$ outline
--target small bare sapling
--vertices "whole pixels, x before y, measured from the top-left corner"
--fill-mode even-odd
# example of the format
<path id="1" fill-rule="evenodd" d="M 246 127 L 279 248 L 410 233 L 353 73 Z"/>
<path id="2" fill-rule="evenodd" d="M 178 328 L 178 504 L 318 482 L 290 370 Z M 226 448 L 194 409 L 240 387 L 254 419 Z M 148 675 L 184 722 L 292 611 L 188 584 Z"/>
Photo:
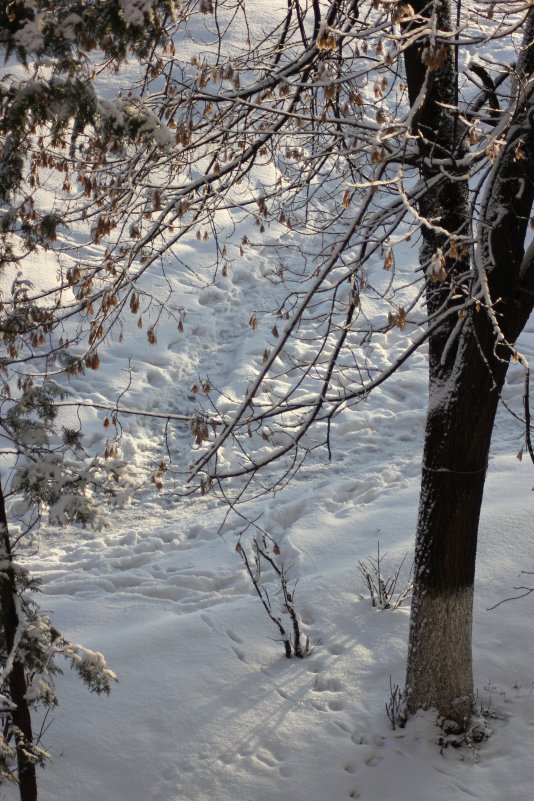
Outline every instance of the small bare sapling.
<path id="1" fill-rule="evenodd" d="M 406 583 L 401 584 L 400 580 L 402 569 L 406 560 L 406 554 L 398 565 L 394 569 L 386 579 L 383 572 L 383 561 L 387 554 L 381 555 L 379 543 L 377 544 L 377 557 L 368 557 L 358 563 L 359 570 L 364 579 L 370 594 L 372 606 L 381 610 L 390 609 L 397 609 L 411 598 L 413 583 L 412 577 L 413 565 L 410 569 Z"/>
<path id="2" fill-rule="evenodd" d="M 303 658 L 310 653 L 310 647 L 309 638 L 303 634 L 301 621 L 296 610 L 294 600 L 295 584 L 289 585 L 287 571 L 280 557 L 280 549 L 277 543 L 265 534 L 254 536 L 251 542 L 252 555 L 250 559 L 240 539 L 237 543 L 236 550 L 243 560 L 247 572 L 267 614 L 278 630 L 284 646 L 286 658 L 298 657 Z M 278 599 L 279 611 L 274 607 L 267 587 L 262 580 L 263 568 L 272 568 L 277 578 L 279 585 L 276 595 Z M 281 615 L 285 612 L 289 616 L 290 626 L 283 621 Z"/>

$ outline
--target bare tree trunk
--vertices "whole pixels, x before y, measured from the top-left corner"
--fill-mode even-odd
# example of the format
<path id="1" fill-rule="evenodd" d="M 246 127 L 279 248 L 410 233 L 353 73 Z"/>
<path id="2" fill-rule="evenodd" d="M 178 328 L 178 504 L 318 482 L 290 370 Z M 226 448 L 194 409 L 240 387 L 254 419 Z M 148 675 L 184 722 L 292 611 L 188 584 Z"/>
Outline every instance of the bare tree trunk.
<path id="1" fill-rule="evenodd" d="M 440 715 L 464 729 L 469 723 L 474 701 L 471 647 L 473 592 L 479 519 L 494 419 L 514 344 L 533 307 L 534 251 L 524 254 L 524 243 L 534 195 L 534 136 L 529 118 L 532 105 L 528 96 L 518 108 L 515 127 L 510 128 L 507 145 L 494 166 L 481 207 L 477 271 L 470 264 L 467 251 L 458 259 L 456 248 L 450 250 L 451 237 L 470 233 L 467 178 L 452 170 L 436 189 L 429 190 L 419 206 L 424 217 L 450 232 L 449 238 L 429 225 L 423 231 L 422 265 L 425 269 L 438 248 L 443 248 L 447 275 L 443 283 L 427 280 L 427 301 L 431 314 L 455 306 L 450 278 L 471 286 L 484 275 L 487 282 L 486 309 L 473 308 L 463 322 L 453 314 L 429 339 L 429 397 L 416 542 L 414 586 L 405 694 L 406 709 L 410 714 L 420 709 L 436 708 Z M 430 43 L 423 41 L 411 47 L 405 57 L 409 94 L 420 139 L 421 175 L 429 179 L 439 174 L 432 166 L 433 155 L 443 159 L 447 151 L 453 167 L 467 152 L 459 122 L 454 117 L 457 81 L 454 45 L 441 43 L 440 67 L 431 73 L 422 63 L 421 52 Z M 448 0 L 413 3 L 416 13 L 435 13 L 440 31 L 452 31 Z M 518 65 L 518 74 L 532 75 L 532 48 L 526 47 Z M 525 35 L 525 45 L 532 41 L 534 14 L 530 13 Z M 520 140 L 527 158 L 518 160 L 515 155 Z M 495 318 L 486 311 L 495 305 Z"/>
<path id="2" fill-rule="evenodd" d="M 28 758 L 25 746 L 33 744 L 32 725 L 30 711 L 26 697 L 27 687 L 24 666 L 20 660 L 15 657 L 8 680 L 11 699 L 17 708 L 11 714 L 13 727 L 16 731 L 16 747 L 20 801 L 37 801 L 37 792 L 36 771 L 34 762 Z M 17 591 L 3 491 L 0 485 L 0 554 L 4 564 L 0 576 L 0 591 L 1 611 L 0 620 L 5 636 L 6 653 L 10 655 L 15 645 L 16 635 L 19 624 L 19 619 L 15 602 Z"/>
<path id="3" fill-rule="evenodd" d="M 415 571 L 405 698 L 408 713 L 433 707 L 446 719 L 453 720 L 462 728 L 468 725 L 474 702 L 471 645 L 473 595 L 478 527 L 492 430 L 499 397 L 508 362 L 489 365 L 480 352 L 482 341 L 471 319 L 465 326 L 448 387 L 432 384 L 426 430 L 419 514 L 416 539 Z M 432 390 L 443 391 L 444 396 L 432 397 Z M 479 312 L 485 327 L 489 327 L 483 313 Z"/>

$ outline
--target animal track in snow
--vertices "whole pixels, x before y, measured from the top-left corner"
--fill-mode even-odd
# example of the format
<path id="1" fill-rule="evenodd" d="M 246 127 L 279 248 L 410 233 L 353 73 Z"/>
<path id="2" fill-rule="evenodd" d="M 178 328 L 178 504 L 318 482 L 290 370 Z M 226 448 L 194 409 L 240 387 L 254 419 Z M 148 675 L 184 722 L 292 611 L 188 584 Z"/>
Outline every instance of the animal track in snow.
<path id="1" fill-rule="evenodd" d="M 479 796 L 475 793 L 467 786 L 456 781 L 450 783 L 459 791 L 470 798 L 474 798 L 478 800 Z"/>
<path id="2" fill-rule="evenodd" d="M 243 644 L 243 640 L 234 632 L 231 630 L 227 629 L 226 632 L 227 636 L 234 642 L 238 644 Z"/>
<path id="3" fill-rule="evenodd" d="M 275 506 L 268 511 L 265 518 L 265 524 L 271 530 L 281 529 L 282 531 L 286 531 L 303 516 L 309 514 L 310 508 L 309 502 L 306 498 L 301 500 L 283 503 L 277 502 Z"/>
<path id="4" fill-rule="evenodd" d="M 320 676 L 318 676 L 312 689 L 312 691 L 317 693 L 328 692 L 335 692 L 335 693 L 343 691 L 343 687 L 342 683 L 339 679 Z"/>
<path id="5" fill-rule="evenodd" d="M 285 754 L 277 753 L 276 748 L 272 749 L 268 747 L 265 744 L 256 750 L 253 750 L 250 754 L 251 768 L 256 771 L 260 770 L 272 772 L 276 771 L 282 778 L 289 778 L 293 772 L 293 767 L 285 762 Z"/>
<path id="6" fill-rule="evenodd" d="M 328 701 L 327 706 L 329 711 L 341 711 L 343 710 L 345 705 L 343 701 L 337 699 L 333 699 L 333 700 Z"/>
<path id="7" fill-rule="evenodd" d="M 313 610 L 308 608 L 304 607 L 301 612 L 301 618 L 303 623 L 307 626 L 311 626 L 315 625 L 317 619 L 315 614 Z"/>
<path id="8" fill-rule="evenodd" d="M 365 759 L 365 764 L 369 767 L 373 767 L 377 765 L 381 762 L 383 758 L 380 754 L 374 753 Z"/>
<path id="9" fill-rule="evenodd" d="M 261 748 L 254 754 L 254 758 L 263 765 L 272 768 L 278 766 L 278 761 L 270 752 L 263 748 Z"/>
<path id="10" fill-rule="evenodd" d="M 239 660 L 245 664 L 249 664 L 246 656 L 244 652 L 240 649 L 234 646 L 231 646 L 234 653 Z"/>
<path id="11" fill-rule="evenodd" d="M 344 722 L 339 720 L 336 720 L 332 721 L 333 725 L 337 727 L 343 734 L 349 734 L 350 732 L 350 726 Z"/>
<path id="12" fill-rule="evenodd" d="M 147 371 L 146 375 L 146 379 L 148 383 L 152 386 L 157 387 L 163 387 L 170 383 L 170 380 L 167 373 L 160 369 L 156 368 L 152 368 Z"/>
<path id="13" fill-rule="evenodd" d="M 327 647 L 331 655 L 340 655 L 344 653 L 346 649 L 344 645 L 343 644 L 338 642 L 339 643 L 333 643 L 328 646 Z"/>

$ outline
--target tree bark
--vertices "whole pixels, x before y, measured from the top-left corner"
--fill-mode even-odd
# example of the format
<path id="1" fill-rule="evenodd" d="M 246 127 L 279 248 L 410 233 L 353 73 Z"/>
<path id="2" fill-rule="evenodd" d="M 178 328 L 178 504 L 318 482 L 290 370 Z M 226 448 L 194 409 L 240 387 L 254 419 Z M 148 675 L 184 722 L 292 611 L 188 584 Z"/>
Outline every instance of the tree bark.
<path id="1" fill-rule="evenodd" d="M 8 678 L 9 689 L 12 702 L 17 706 L 11 713 L 13 728 L 17 729 L 16 746 L 19 790 L 21 801 L 37 801 L 37 787 L 35 763 L 28 757 L 25 746 L 33 744 L 32 724 L 29 706 L 26 697 L 27 686 L 24 665 L 15 655 L 12 668 Z M 3 491 L 0 484 L 0 555 L 2 563 L 0 578 L 1 623 L 4 633 L 7 657 L 11 653 L 15 644 L 19 620 L 15 600 L 18 594 L 17 589 Z"/>

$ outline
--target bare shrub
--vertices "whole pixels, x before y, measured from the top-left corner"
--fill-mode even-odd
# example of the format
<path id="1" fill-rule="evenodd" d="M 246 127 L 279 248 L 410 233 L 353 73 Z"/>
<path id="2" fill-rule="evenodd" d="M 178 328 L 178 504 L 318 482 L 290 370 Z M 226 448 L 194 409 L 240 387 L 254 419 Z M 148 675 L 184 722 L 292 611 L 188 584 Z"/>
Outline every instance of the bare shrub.
<path id="1" fill-rule="evenodd" d="M 377 544 L 377 557 L 368 557 L 358 563 L 359 570 L 364 579 L 370 594 L 372 606 L 383 610 L 388 609 L 397 609 L 411 598 L 413 583 L 412 577 L 413 565 L 410 569 L 406 583 L 400 583 L 401 572 L 408 555 L 405 555 L 398 566 L 394 567 L 387 578 L 384 577 L 383 568 L 383 561 L 387 554 L 381 555 L 379 543 Z"/>
<path id="2" fill-rule="evenodd" d="M 402 707 L 402 690 L 398 684 L 394 684 L 390 675 L 390 694 L 389 699 L 385 702 L 386 713 L 394 731 L 398 727 L 404 727 L 405 722 L 405 718 Z"/>
<path id="3" fill-rule="evenodd" d="M 250 558 L 240 539 L 237 544 L 236 549 L 243 561 L 248 574 L 267 614 L 278 630 L 284 646 L 286 658 L 298 657 L 303 658 L 311 652 L 309 638 L 303 634 L 301 622 L 294 603 L 294 597 L 296 582 L 290 587 L 286 568 L 281 559 L 279 545 L 271 538 L 266 533 L 255 535 L 251 542 L 252 558 Z M 278 580 L 279 588 L 276 593 L 279 600 L 279 612 L 273 604 L 267 587 L 262 580 L 263 569 L 268 567 L 272 568 Z M 285 612 L 289 616 L 290 626 L 284 623 L 281 616 Z"/>

